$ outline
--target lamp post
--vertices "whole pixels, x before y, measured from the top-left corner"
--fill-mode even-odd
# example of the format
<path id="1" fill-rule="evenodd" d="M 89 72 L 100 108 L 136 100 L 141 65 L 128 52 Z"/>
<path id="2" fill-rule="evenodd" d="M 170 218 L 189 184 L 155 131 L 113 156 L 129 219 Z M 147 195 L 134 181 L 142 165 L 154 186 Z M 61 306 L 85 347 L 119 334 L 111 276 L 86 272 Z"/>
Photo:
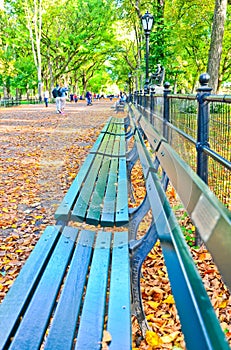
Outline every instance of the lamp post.
<path id="1" fill-rule="evenodd" d="M 147 11 L 142 17 L 142 25 L 145 33 L 146 43 L 146 57 L 145 55 L 146 61 L 146 75 L 144 89 L 147 94 L 149 91 L 149 38 L 150 34 L 153 24 L 154 19 L 152 15 Z"/>

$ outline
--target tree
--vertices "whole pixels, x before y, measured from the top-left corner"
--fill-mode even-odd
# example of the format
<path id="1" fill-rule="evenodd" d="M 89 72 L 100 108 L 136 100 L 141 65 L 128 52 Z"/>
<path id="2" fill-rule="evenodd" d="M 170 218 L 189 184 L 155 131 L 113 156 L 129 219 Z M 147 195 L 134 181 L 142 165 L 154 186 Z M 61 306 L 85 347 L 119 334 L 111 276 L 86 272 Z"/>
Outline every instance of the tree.
<path id="1" fill-rule="evenodd" d="M 42 24 L 42 0 L 33 0 L 33 2 L 30 0 L 25 0 L 23 3 L 23 8 L 24 8 L 27 26 L 29 33 L 31 44 L 32 51 L 34 59 L 35 66 L 37 70 L 38 86 L 38 91 L 39 99 L 42 100 L 41 94 L 42 92 L 42 73 L 41 50 L 41 46 Z"/>
<path id="2" fill-rule="evenodd" d="M 216 93 L 218 89 L 218 83 L 220 64 L 222 52 L 222 46 L 224 33 L 224 29 L 227 9 L 227 0 L 216 0 L 214 12 L 214 16 L 213 21 L 211 39 L 208 62 L 207 71 L 210 76 L 210 80 L 209 84 L 213 89 L 214 93 Z"/>

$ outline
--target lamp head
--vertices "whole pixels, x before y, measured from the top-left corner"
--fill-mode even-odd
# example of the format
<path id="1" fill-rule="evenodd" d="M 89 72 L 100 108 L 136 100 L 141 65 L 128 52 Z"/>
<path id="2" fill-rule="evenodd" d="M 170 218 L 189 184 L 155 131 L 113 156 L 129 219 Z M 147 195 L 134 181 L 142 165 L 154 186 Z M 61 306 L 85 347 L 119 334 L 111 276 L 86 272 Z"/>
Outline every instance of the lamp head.
<path id="1" fill-rule="evenodd" d="M 145 34 L 149 34 L 152 28 L 154 20 L 154 17 L 147 11 L 142 17 L 142 25 L 145 32 Z"/>

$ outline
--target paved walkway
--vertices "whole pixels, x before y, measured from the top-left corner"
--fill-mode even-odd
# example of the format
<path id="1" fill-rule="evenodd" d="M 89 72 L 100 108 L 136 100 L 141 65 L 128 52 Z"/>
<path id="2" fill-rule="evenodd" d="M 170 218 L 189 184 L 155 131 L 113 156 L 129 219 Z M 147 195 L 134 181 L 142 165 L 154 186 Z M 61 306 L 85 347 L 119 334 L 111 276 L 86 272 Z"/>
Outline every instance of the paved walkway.
<path id="1" fill-rule="evenodd" d="M 109 116 L 115 114 L 112 108 L 114 102 L 104 100 L 95 103 L 91 106 L 87 106 L 85 101 L 76 103 L 66 103 L 65 115 L 55 114 L 55 106 L 50 104 L 48 108 L 43 105 L 29 105 L 0 109 L 0 235 L 6 235 L 17 229 L 17 233 L 38 232 L 42 226 L 54 223 L 53 215 L 65 192 L 70 185 L 85 157 L 95 140 L 99 132 Z"/>

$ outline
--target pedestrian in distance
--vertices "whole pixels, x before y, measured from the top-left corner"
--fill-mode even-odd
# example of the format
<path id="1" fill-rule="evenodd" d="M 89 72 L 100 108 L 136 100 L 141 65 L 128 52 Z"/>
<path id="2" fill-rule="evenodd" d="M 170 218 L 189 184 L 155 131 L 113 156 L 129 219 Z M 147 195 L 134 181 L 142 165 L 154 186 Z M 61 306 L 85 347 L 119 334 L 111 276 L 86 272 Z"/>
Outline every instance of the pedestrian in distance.
<path id="1" fill-rule="evenodd" d="M 56 105 L 56 113 L 64 114 L 63 113 L 65 107 L 66 101 L 66 96 L 68 89 L 67 87 L 63 87 L 63 86 L 60 82 L 60 86 L 58 83 L 56 86 L 53 90 L 52 92 L 54 99 L 55 97 Z"/>
<path id="2" fill-rule="evenodd" d="M 55 88 L 52 90 L 52 94 L 55 100 L 56 106 L 56 113 L 61 113 L 59 112 L 60 108 L 60 97 L 58 92 L 60 87 L 59 88 L 59 84 L 57 84 Z"/>
<path id="3" fill-rule="evenodd" d="M 44 99 L 45 107 L 48 107 L 49 97 L 49 92 L 47 89 L 44 93 Z"/>
<path id="4" fill-rule="evenodd" d="M 89 90 L 88 92 L 87 90 L 86 96 L 87 106 L 90 105 L 92 105 L 92 95 Z"/>
<path id="5" fill-rule="evenodd" d="M 73 102 L 74 100 L 74 94 L 72 93 L 70 93 L 69 97 L 70 95 L 70 102 Z"/>
<path id="6" fill-rule="evenodd" d="M 68 90 L 68 87 L 64 87 L 61 83 L 60 85 L 60 89 L 59 87 L 58 93 L 60 96 L 60 106 L 59 111 L 62 115 L 64 113 L 64 109 L 66 104 L 66 98 Z"/>

